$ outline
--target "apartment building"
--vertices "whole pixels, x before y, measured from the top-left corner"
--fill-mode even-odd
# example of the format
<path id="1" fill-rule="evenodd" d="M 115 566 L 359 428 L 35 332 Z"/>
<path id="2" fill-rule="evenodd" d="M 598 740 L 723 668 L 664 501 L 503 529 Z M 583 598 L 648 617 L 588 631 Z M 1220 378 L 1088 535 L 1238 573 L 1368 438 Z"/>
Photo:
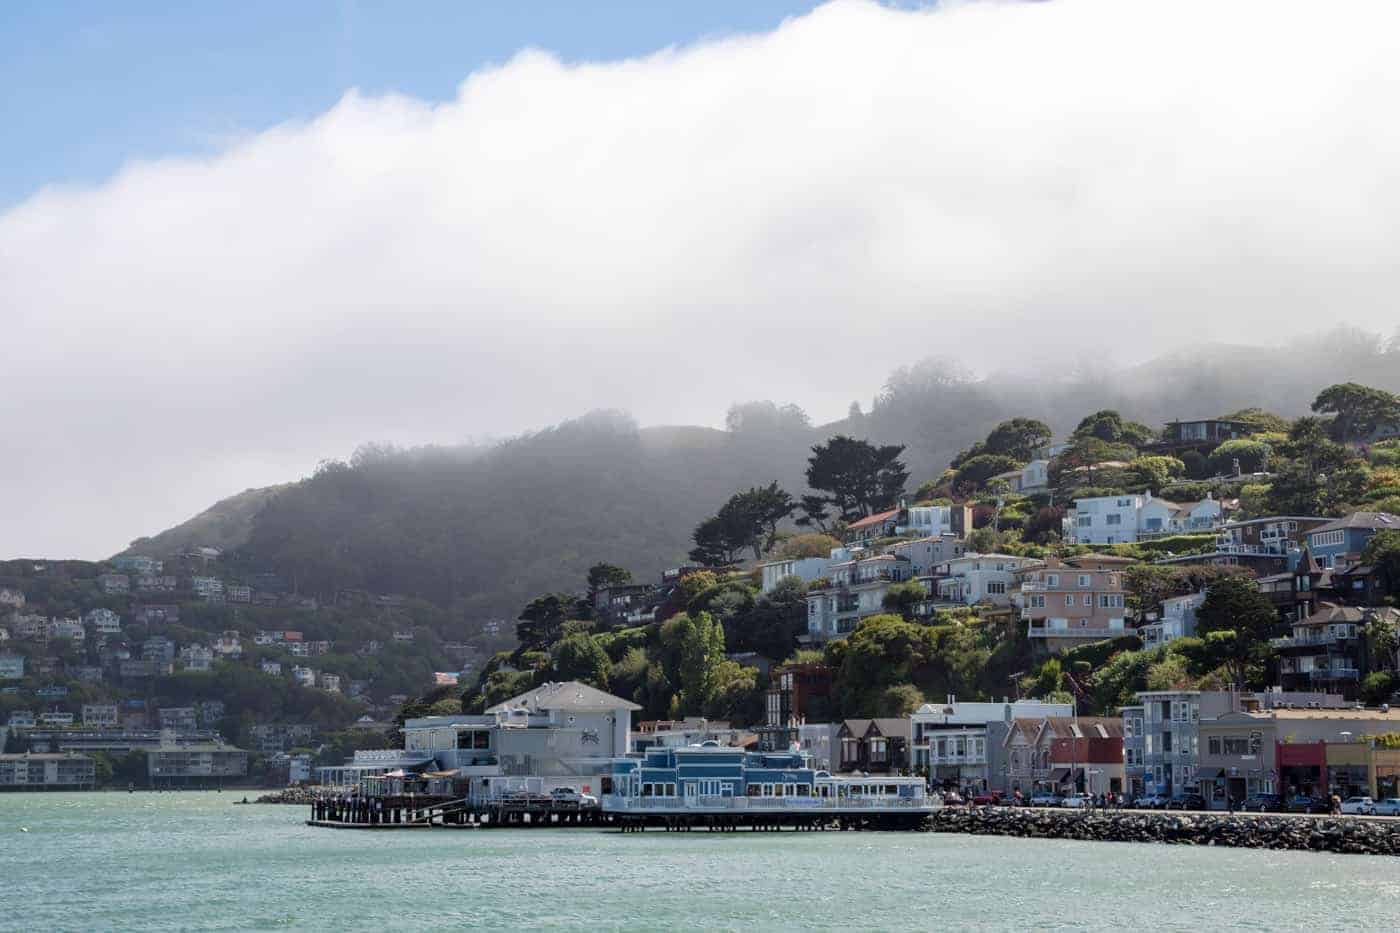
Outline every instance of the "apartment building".
<path id="1" fill-rule="evenodd" d="M 1062 560 L 1050 559 L 1042 565 L 1024 569 L 1018 573 L 1020 584 L 1016 601 L 1021 609 L 1021 619 L 1026 622 L 1033 649 L 1038 653 L 1056 653 L 1081 645 L 1130 633 L 1131 629 L 1127 622 L 1122 570 L 1133 563 L 1130 559 L 1096 554 L 1088 554 Z"/>

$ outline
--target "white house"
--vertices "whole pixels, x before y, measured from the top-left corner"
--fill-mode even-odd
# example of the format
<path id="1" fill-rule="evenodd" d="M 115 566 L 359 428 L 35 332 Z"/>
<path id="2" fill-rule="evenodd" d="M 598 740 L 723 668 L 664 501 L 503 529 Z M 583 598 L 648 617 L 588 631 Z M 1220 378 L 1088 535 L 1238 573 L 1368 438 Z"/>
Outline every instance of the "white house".
<path id="1" fill-rule="evenodd" d="M 1179 503 L 1154 497 L 1151 493 L 1076 499 L 1074 509 L 1066 516 L 1066 537 L 1070 544 L 1104 544 L 1131 543 L 1174 534 L 1195 533 L 1214 530 L 1223 523 L 1223 510 L 1219 501 L 1210 496 L 1197 502 Z"/>
<path id="2" fill-rule="evenodd" d="M 788 558 L 768 562 L 762 565 L 761 592 L 766 594 L 772 591 L 783 578 L 796 577 L 808 583 L 819 578 L 825 577 L 833 563 L 850 559 L 850 550 L 845 548 L 832 549 L 829 557 Z"/>
<path id="3" fill-rule="evenodd" d="M 242 645 L 240 633 L 235 630 L 224 630 L 215 640 L 212 647 L 214 653 L 226 657 L 242 657 Z"/>
<path id="4" fill-rule="evenodd" d="M 1153 647 L 1180 638 L 1194 636 L 1196 628 L 1196 613 L 1206 597 L 1206 591 L 1165 599 L 1162 603 L 1161 617 L 1139 626 L 1137 632 L 1142 639 L 1145 647 Z"/>
<path id="5" fill-rule="evenodd" d="M 209 647 L 197 644 L 184 646 L 179 652 L 179 657 L 185 669 L 191 671 L 210 671 L 215 653 Z"/>
<path id="6" fill-rule="evenodd" d="M 939 565 L 956 558 L 962 557 L 965 552 L 965 541 L 952 533 L 900 542 L 887 547 L 885 552 L 909 561 L 911 571 L 914 576 L 924 576 L 930 573 Z"/>
<path id="7" fill-rule="evenodd" d="M 310 688 L 316 686 L 316 672 L 309 668 L 295 665 L 292 669 L 292 676 L 295 682 L 301 686 Z"/>
<path id="8" fill-rule="evenodd" d="M 954 533 L 953 506 L 913 506 L 904 510 L 904 523 L 896 526 L 896 533 L 901 535 L 912 534 L 923 536 L 935 536 Z"/>
<path id="9" fill-rule="evenodd" d="M 1016 571 L 1041 563 L 1035 559 L 1002 554 L 979 554 L 973 553 L 945 562 L 934 569 L 933 588 L 939 599 L 969 605 L 988 603 L 1001 606 L 1010 605 L 1012 592 L 1016 589 Z"/>
<path id="10" fill-rule="evenodd" d="M 60 711 L 50 711 L 39 713 L 38 722 L 40 726 L 61 728 L 66 727 L 70 727 L 74 724 L 75 718 L 73 713 Z"/>
<path id="11" fill-rule="evenodd" d="M 83 623 L 78 619 L 51 619 L 49 626 L 49 637 L 55 639 L 65 639 L 77 642 L 84 641 L 86 633 Z"/>
<path id="12" fill-rule="evenodd" d="M 260 661 L 260 668 L 262 673 L 275 676 L 280 676 L 282 672 L 282 667 L 281 662 L 272 660 L 265 660 Z"/>
<path id="13" fill-rule="evenodd" d="M 121 630 L 120 616 L 112 610 L 104 608 L 97 608 L 88 612 L 85 617 L 86 622 L 93 627 L 94 633 L 99 634 L 119 634 Z"/>
<path id="14" fill-rule="evenodd" d="M 8 720 L 8 726 L 12 728 L 33 728 L 36 724 L 36 718 L 32 711 L 22 710 L 11 711 Z"/>
<path id="15" fill-rule="evenodd" d="M 0 606 L 8 607 L 16 610 L 24 607 L 26 603 L 26 598 L 23 592 L 13 587 L 0 587 Z"/>
<path id="16" fill-rule="evenodd" d="M 860 619 L 884 612 L 883 597 L 892 585 L 912 578 L 909 561 L 887 554 L 837 563 L 830 568 L 827 587 L 809 590 L 806 596 L 808 615 L 808 630 L 805 640 L 819 642 L 842 637 L 854 631 Z"/>
<path id="17" fill-rule="evenodd" d="M 1021 469 L 1018 491 L 1023 492 L 1032 492 L 1047 489 L 1049 484 L 1048 469 L 1050 460 L 1044 459 L 1034 459 Z"/>
<path id="18" fill-rule="evenodd" d="M 319 676 L 319 684 L 322 689 L 330 692 L 339 693 L 341 690 L 341 680 L 339 675 L 330 673 L 321 673 Z"/>

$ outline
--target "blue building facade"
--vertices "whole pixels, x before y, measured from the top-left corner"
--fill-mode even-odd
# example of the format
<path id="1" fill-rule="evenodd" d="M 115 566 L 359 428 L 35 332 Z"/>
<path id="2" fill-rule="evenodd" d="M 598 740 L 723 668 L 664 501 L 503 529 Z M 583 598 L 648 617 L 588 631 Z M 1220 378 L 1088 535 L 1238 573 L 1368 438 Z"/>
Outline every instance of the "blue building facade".
<path id="1" fill-rule="evenodd" d="M 1376 532 L 1382 530 L 1400 530 L 1400 517 L 1381 512 L 1357 512 L 1315 528 L 1307 535 L 1308 550 L 1322 569 L 1338 569 L 1358 561 L 1367 543 Z"/>
<path id="2" fill-rule="evenodd" d="M 648 749 L 642 758 L 616 759 L 609 779 L 604 781 L 603 794 L 623 797 L 692 799 L 697 798 L 770 797 L 811 797 L 819 795 L 819 778 L 827 774 L 813 769 L 801 754 L 786 752 L 756 753 L 715 745 Z"/>

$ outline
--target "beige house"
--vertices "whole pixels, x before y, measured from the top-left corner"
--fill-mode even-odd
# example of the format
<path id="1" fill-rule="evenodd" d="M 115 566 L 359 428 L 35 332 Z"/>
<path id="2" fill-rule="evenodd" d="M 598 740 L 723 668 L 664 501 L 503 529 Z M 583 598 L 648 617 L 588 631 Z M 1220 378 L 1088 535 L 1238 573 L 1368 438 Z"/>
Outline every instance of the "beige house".
<path id="1" fill-rule="evenodd" d="M 1053 654 L 1081 645 L 1129 634 L 1132 630 L 1127 621 L 1122 571 L 1135 561 L 1108 555 L 1089 554 L 1062 560 L 1049 559 L 1043 566 L 1028 568 L 1018 573 L 1019 587 L 1015 595 L 1034 651 L 1043 654 Z"/>

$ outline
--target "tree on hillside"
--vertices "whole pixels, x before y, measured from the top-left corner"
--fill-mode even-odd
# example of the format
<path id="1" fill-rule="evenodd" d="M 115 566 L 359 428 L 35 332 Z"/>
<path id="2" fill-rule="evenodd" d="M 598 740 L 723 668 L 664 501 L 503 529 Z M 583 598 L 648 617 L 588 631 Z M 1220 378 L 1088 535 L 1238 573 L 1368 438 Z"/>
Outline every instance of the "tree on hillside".
<path id="1" fill-rule="evenodd" d="M 1280 451 L 1285 460 L 1274 472 L 1268 499 L 1270 508 L 1281 514 L 1325 514 L 1330 509 L 1350 501 L 1364 489 L 1364 466 L 1347 447 L 1334 442 L 1329 435 L 1327 423 L 1316 417 L 1304 417 L 1296 421 Z"/>
<path id="2" fill-rule="evenodd" d="M 604 562 L 590 566 L 587 575 L 587 597 L 579 607 L 579 617 L 591 619 L 594 615 L 597 594 L 604 589 L 629 583 L 632 579 L 632 573 L 624 568 Z"/>
<path id="3" fill-rule="evenodd" d="M 1380 428 L 1400 426 L 1400 397 L 1391 392 L 1351 382 L 1329 386 L 1318 394 L 1311 407 L 1314 413 L 1334 415 L 1328 424 L 1329 432 L 1334 439 L 1344 443 L 1364 440 Z"/>
<path id="4" fill-rule="evenodd" d="M 521 611 L 516 624 L 516 635 L 521 647 L 527 649 L 545 649 L 560 638 L 564 622 L 578 615 L 578 602 L 572 595 L 563 593 L 550 593 L 535 598 Z"/>
<path id="5" fill-rule="evenodd" d="M 803 527 L 814 527 L 825 534 L 829 529 L 828 523 L 832 517 L 827 507 L 830 503 L 824 496 L 808 494 L 801 497 L 799 507 L 803 514 L 795 520 L 796 524 Z"/>
<path id="6" fill-rule="evenodd" d="M 778 524 L 792 514 L 796 507 L 790 495 L 775 481 L 764 487 L 754 487 L 735 494 L 722 506 L 717 514 L 702 521 L 693 534 L 696 547 L 689 553 L 692 560 L 713 564 L 732 564 L 740 552 L 750 549 L 756 561 L 775 543 Z"/>
<path id="7" fill-rule="evenodd" d="M 804 433 L 811 428 L 810 418 L 803 409 L 795 404 L 779 406 L 770 400 L 731 404 L 726 416 L 726 429 L 733 434 L 754 434 L 770 437 L 786 433 Z"/>
<path id="8" fill-rule="evenodd" d="M 1010 456 L 991 454 L 984 454 L 966 460 L 956 471 L 954 481 L 956 487 L 971 490 L 980 488 L 996 475 L 1017 469 L 1022 466 L 1022 462 Z"/>
<path id="9" fill-rule="evenodd" d="M 829 535 L 819 533 L 796 534 L 782 541 L 775 553 L 777 557 L 786 559 L 821 558 L 829 557 L 831 550 L 841 546 L 841 541 Z"/>
<path id="10" fill-rule="evenodd" d="M 1021 417 L 1017 417 L 999 423 L 988 435 L 985 443 L 986 453 L 1010 457 L 1022 462 L 1030 461 L 1035 455 L 1036 451 L 1049 443 L 1053 436 L 1053 432 L 1047 424 L 1039 420 Z"/>
<path id="11" fill-rule="evenodd" d="M 836 435 L 827 442 L 813 447 L 806 474 L 808 487 L 828 494 L 825 500 L 835 506 L 842 520 L 851 521 L 894 506 L 908 479 L 908 471 L 899 458 L 905 448 L 900 445 L 875 445 L 843 435 Z"/>
<path id="12" fill-rule="evenodd" d="M 1240 438 L 1226 441 L 1215 448 L 1208 457 L 1208 467 L 1215 475 L 1228 476 L 1235 475 L 1235 464 L 1238 460 L 1238 468 L 1241 473 L 1263 472 L 1267 467 L 1272 452 L 1269 445 L 1261 441 Z"/>
<path id="13" fill-rule="evenodd" d="M 1094 486 L 1098 465 L 1107 462 L 1133 459 L 1136 452 L 1130 445 L 1108 442 L 1093 435 L 1079 435 L 1072 440 L 1070 446 L 1053 459 L 1049 467 L 1049 477 L 1052 484 L 1059 485 L 1066 482 L 1066 474 L 1077 477 L 1080 472 L 1086 473 L 1087 485 Z"/>
<path id="14" fill-rule="evenodd" d="M 1400 530 L 1384 530 L 1376 533 L 1367 543 L 1362 553 L 1362 563 L 1373 566 L 1388 596 L 1400 599 Z"/>
<path id="15" fill-rule="evenodd" d="M 928 595 L 921 584 L 916 581 L 911 580 L 891 585 L 882 598 L 882 608 L 890 612 L 897 612 L 906 620 L 913 620 L 916 607 L 928 599 Z"/>
<path id="16" fill-rule="evenodd" d="M 687 613 L 676 618 L 673 630 L 677 639 L 678 666 L 676 679 L 681 687 L 678 702 L 682 715 L 699 715 L 716 694 L 719 687 L 719 666 L 726 661 L 723 628 L 706 612 L 693 614 Z"/>
<path id="17" fill-rule="evenodd" d="M 609 686 L 609 677 L 612 665 L 608 656 L 595 638 L 585 634 L 574 634 L 564 638 L 555 645 L 552 652 L 555 678 L 560 681 L 577 680 L 606 691 Z"/>
<path id="18" fill-rule="evenodd" d="M 1125 421 L 1117 410 L 1105 409 L 1084 417 L 1071 435 L 1075 438 L 1093 437 L 1105 442 L 1115 444 L 1122 443 L 1137 447 L 1151 442 L 1154 438 L 1154 434 L 1150 428 L 1137 422 Z"/>
<path id="19" fill-rule="evenodd" d="M 1209 589 L 1205 600 L 1197 611 L 1198 631 L 1205 636 L 1206 647 L 1218 658 L 1235 685 L 1245 686 L 1248 665 L 1266 655 L 1268 646 L 1267 641 L 1276 625 L 1278 617 L 1272 602 L 1260 592 L 1253 580 L 1243 576 L 1229 576 L 1216 581 Z"/>
<path id="20" fill-rule="evenodd" d="M 1183 476 L 1186 471 L 1186 465 L 1179 459 L 1168 456 L 1145 456 L 1135 458 L 1129 462 L 1127 470 L 1130 481 L 1135 486 L 1140 486 L 1153 491 L 1159 491 L 1170 482 Z"/>
<path id="21" fill-rule="evenodd" d="M 1264 432 L 1286 434 L 1291 426 L 1291 421 L 1283 417 L 1258 407 L 1252 407 L 1239 410 L 1222 416 L 1222 420 L 1243 422 L 1251 426 L 1257 434 Z"/>

